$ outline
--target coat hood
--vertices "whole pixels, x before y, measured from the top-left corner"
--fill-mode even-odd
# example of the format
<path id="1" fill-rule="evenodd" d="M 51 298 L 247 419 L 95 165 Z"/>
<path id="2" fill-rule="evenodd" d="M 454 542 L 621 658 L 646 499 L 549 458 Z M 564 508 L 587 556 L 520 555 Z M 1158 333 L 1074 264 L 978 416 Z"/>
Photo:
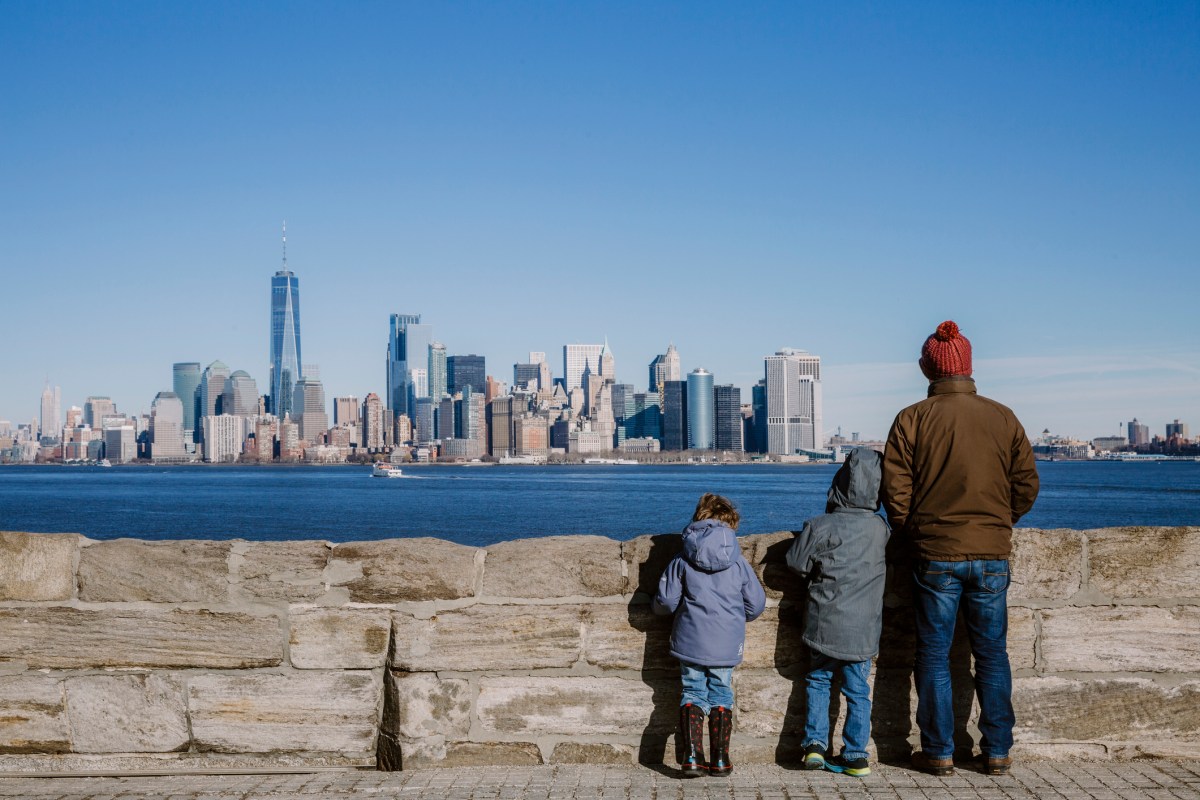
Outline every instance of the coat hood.
<path id="1" fill-rule="evenodd" d="M 725 524 L 713 518 L 691 523 L 683 532 L 683 557 L 696 568 L 709 572 L 717 572 L 729 568 L 740 553 L 735 531 Z"/>
<path id="2" fill-rule="evenodd" d="M 874 512 L 879 508 L 882 473 L 882 457 L 877 451 L 862 447 L 851 450 L 847 458 L 837 473 L 828 492 L 826 514 L 841 509 L 858 509 Z"/>

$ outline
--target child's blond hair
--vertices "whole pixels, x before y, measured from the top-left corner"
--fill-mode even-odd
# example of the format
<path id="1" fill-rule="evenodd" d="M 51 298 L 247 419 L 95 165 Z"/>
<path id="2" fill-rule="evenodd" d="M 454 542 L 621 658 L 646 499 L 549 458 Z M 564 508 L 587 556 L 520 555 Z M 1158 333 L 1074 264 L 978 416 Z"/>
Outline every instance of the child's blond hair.
<path id="1" fill-rule="evenodd" d="M 700 498 L 693 516 L 693 522 L 709 519 L 715 519 L 736 530 L 740 519 L 739 515 L 731 501 L 719 495 L 711 493 L 706 493 Z"/>

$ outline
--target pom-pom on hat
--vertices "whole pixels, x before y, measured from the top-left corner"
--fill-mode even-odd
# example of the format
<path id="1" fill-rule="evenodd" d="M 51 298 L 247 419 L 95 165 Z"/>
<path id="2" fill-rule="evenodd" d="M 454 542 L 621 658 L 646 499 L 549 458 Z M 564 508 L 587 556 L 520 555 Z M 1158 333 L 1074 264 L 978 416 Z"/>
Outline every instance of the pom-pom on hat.
<path id="1" fill-rule="evenodd" d="M 957 324 L 948 320 L 941 323 L 932 335 L 927 338 L 922 348 L 919 364 L 924 374 L 930 381 L 953 376 L 970 376 L 972 372 L 972 351 L 970 341 L 962 335 Z"/>

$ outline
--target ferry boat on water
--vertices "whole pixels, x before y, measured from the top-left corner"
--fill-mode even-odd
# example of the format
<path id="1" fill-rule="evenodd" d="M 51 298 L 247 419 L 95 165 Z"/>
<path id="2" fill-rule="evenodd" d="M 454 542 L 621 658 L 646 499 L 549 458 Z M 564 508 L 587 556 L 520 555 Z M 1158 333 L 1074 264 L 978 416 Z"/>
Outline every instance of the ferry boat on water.
<path id="1" fill-rule="evenodd" d="M 390 478 L 400 478 L 404 476 L 400 467 L 385 463 L 376 463 L 373 467 L 371 477 Z"/>

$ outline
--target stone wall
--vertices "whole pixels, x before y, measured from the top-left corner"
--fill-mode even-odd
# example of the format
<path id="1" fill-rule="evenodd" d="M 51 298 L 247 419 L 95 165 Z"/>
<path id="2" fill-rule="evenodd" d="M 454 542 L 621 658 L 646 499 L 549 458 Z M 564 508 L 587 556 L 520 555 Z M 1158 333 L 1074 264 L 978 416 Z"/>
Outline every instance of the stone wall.
<path id="1" fill-rule="evenodd" d="M 652 615 L 647 602 L 680 537 L 648 536 L 625 542 L 586 536 L 521 540 L 478 549 L 427 538 L 353 543 L 91 540 L 74 535 L 0 533 L 0 771 L 223 768 L 376 764 L 387 769 L 435 766 L 672 760 L 679 691 L 677 666 L 666 652 L 671 620 Z M 1200 756 L 1200 528 L 1127 528 L 1087 531 L 1019 530 L 1010 593 L 1010 651 L 1014 669 L 1018 754 L 1027 757 L 1132 758 L 1154 756 Z M 791 761 L 798 752 L 804 717 L 803 668 L 808 656 L 799 638 L 804 589 L 783 564 L 791 533 L 743 537 L 742 548 L 768 589 L 768 609 L 748 630 L 745 664 L 736 671 L 735 762 Z M 874 739 L 882 758 L 905 756 L 914 742 L 911 619 L 903 576 L 890 582 L 881 652 L 875 667 Z M 965 642 L 955 648 L 961 747 L 977 739 Z"/>

